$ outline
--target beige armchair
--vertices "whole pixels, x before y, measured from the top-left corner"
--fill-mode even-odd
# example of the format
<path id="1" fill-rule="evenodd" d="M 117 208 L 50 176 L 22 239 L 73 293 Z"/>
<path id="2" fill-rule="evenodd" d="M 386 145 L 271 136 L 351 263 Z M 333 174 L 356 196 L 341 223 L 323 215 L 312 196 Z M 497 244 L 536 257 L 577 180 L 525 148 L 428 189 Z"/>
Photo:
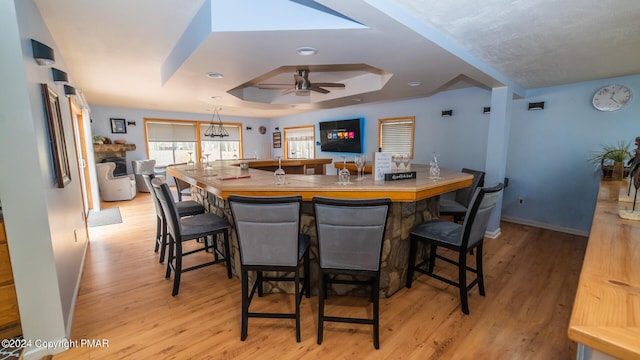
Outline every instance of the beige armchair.
<path id="1" fill-rule="evenodd" d="M 133 172 L 135 176 L 137 191 L 140 192 L 150 192 L 150 190 L 147 186 L 144 180 L 143 175 L 155 175 L 155 168 L 156 160 L 132 160 L 132 166 Z"/>
<path id="2" fill-rule="evenodd" d="M 117 177 L 112 176 L 116 165 L 112 162 L 95 164 L 98 177 L 98 184 L 101 197 L 103 201 L 114 201 L 131 200 L 137 195 L 136 186 L 134 175 L 121 176 Z"/>

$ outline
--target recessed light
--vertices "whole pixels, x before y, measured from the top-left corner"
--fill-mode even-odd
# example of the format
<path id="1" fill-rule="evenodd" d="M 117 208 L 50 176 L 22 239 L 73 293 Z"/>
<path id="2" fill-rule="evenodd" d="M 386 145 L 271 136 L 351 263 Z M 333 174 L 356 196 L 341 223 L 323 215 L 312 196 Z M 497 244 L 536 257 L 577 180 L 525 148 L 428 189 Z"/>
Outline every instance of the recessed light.
<path id="1" fill-rule="evenodd" d="M 361 102 L 362 101 L 361 98 L 352 98 L 351 100 L 355 102 Z"/>
<path id="2" fill-rule="evenodd" d="M 409 86 L 416 87 L 422 85 L 422 82 L 418 81 L 413 81 L 408 83 Z"/>
<path id="3" fill-rule="evenodd" d="M 312 47 L 304 46 L 306 47 L 299 47 L 296 51 L 299 55 L 304 56 L 311 56 L 316 54 L 318 50 Z"/>
<path id="4" fill-rule="evenodd" d="M 218 96 L 211 96 L 210 98 L 215 100 L 216 99 L 221 98 Z"/>
<path id="5" fill-rule="evenodd" d="M 220 79 L 224 77 L 223 74 L 211 72 L 210 72 L 205 75 L 208 77 L 214 79 Z"/>

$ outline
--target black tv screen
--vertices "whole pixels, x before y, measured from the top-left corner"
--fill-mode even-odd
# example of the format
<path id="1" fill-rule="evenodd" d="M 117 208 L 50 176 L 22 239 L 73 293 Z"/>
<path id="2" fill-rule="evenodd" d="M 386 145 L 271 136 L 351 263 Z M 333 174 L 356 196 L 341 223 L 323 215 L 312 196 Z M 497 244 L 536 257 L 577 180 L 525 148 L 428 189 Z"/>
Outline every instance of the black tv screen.
<path id="1" fill-rule="evenodd" d="M 340 120 L 321 122 L 319 123 L 321 144 L 321 151 L 326 152 L 339 152 L 360 153 L 362 152 L 361 139 L 361 122 L 359 117 L 354 119 Z"/>

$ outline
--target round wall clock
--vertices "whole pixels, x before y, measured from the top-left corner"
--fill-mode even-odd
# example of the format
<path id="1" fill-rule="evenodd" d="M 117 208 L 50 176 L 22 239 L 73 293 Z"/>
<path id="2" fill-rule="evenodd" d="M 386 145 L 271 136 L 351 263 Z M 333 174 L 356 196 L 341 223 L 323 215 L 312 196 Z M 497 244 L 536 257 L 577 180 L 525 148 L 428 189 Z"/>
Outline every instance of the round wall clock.
<path id="1" fill-rule="evenodd" d="M 261 134 L 265 134 L 266 132 L 266 127 L 262 126 L 260 126 L 259 129 L 259 133 Z"/>
<path id="2" fill-rule="evenodd" d="M 594 94 L 592 102 L 595 108 L 601 111 L 615 111 L 621 109 L 629 103 L 632 97 L 632 92 L 628 87 L 621 85 L 613 84 L 601 88 Z"/>

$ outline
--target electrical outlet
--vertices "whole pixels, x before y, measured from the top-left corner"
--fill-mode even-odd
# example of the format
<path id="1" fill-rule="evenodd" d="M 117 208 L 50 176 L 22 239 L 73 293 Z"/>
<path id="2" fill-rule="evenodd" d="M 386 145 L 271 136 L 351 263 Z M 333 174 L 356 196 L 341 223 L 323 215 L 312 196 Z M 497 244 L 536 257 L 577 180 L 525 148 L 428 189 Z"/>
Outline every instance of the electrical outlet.
<path id="1" fill-rule="evenodd" d="M 519 198 L 518 202 L 520 205 L 524 204 L 524 198 Z"/>

